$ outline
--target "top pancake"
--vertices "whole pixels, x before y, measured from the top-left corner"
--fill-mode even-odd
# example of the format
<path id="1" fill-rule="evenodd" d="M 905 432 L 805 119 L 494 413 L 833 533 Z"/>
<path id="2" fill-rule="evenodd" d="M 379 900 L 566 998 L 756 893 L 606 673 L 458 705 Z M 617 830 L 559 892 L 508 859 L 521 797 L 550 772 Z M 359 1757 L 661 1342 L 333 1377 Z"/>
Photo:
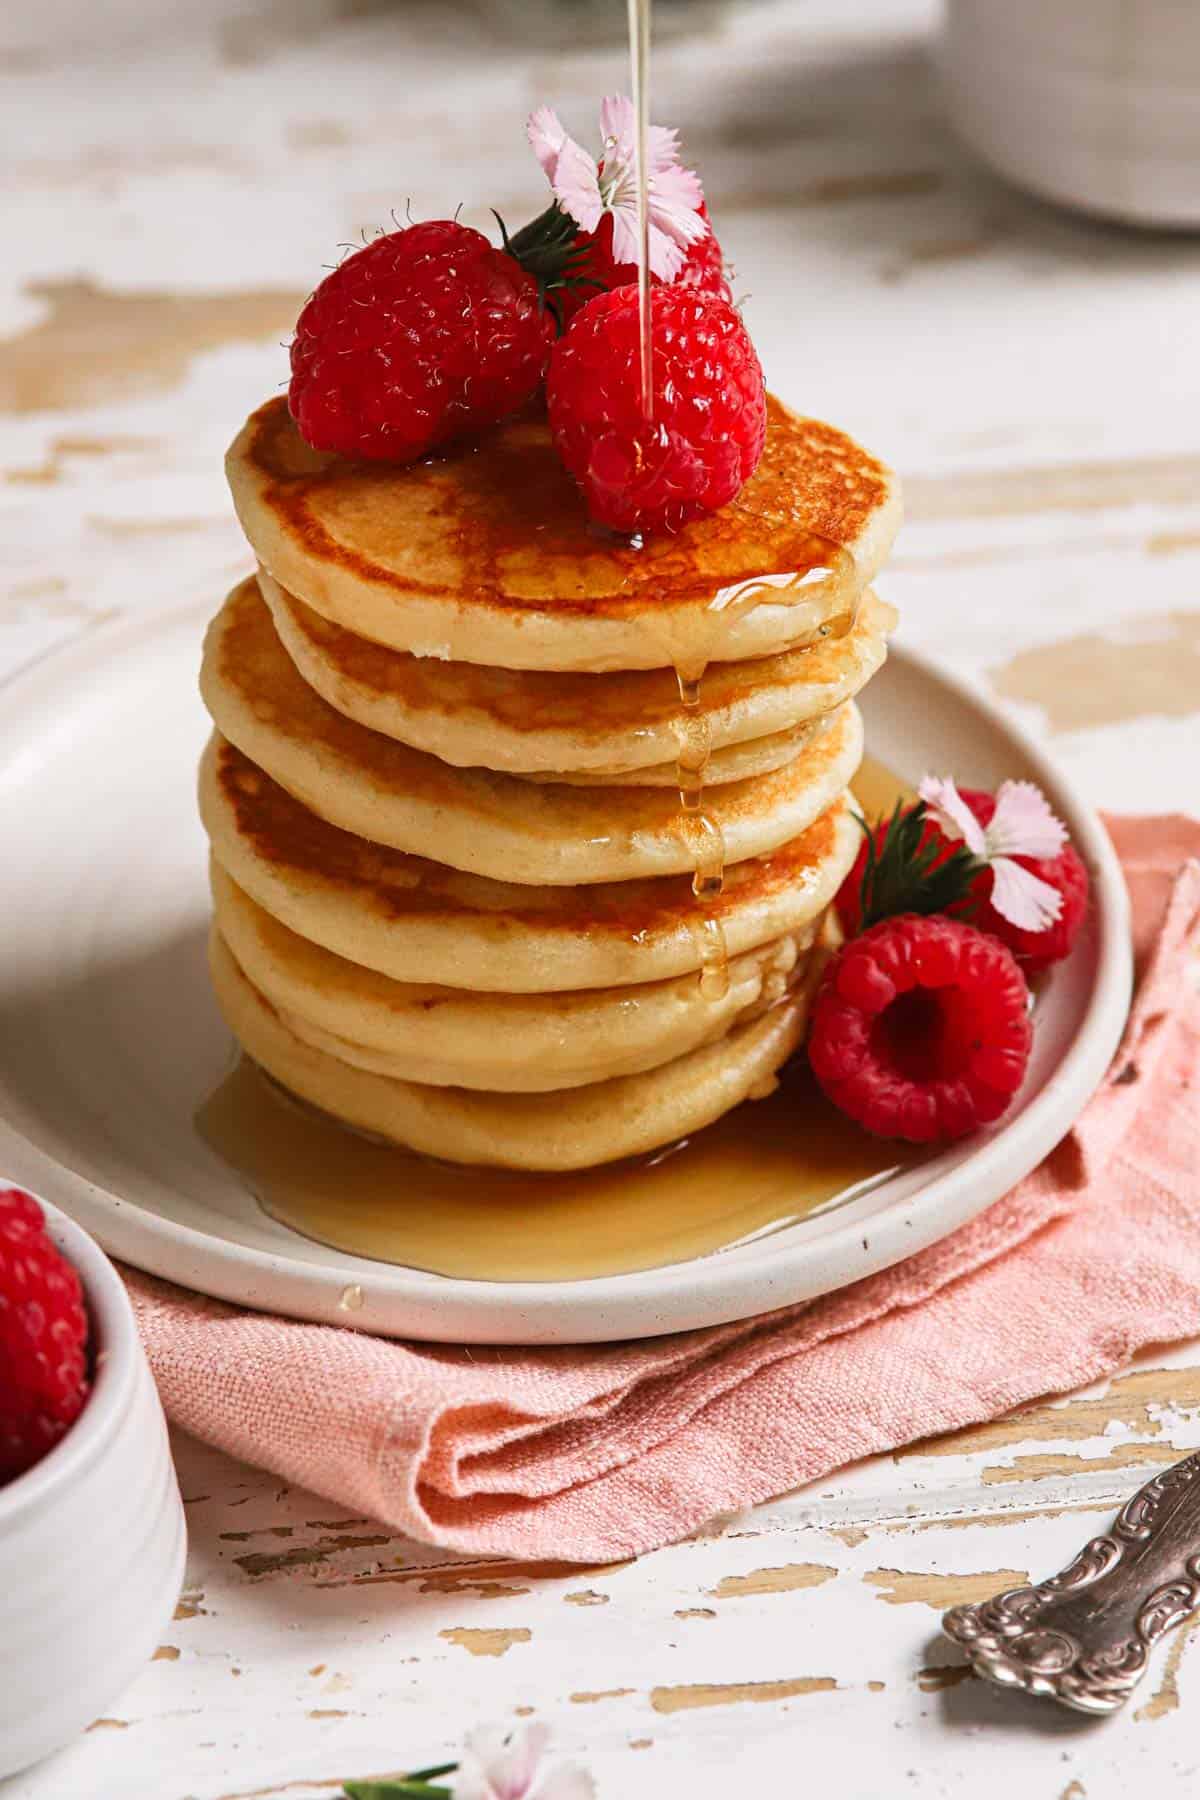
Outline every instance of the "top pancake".
<path id="1" fill-rule="evenodd" d="M 361 464 L 312 450 L 302 442 L 281 396 L 254 413 L 228 452 L 227 471 L 239 517 L 258 558 L 282 586 L 316 611 L 359 635 L 412 654 L 504 668 L 593 672 L 684 666 L 767 655 L 810 640 L 823 624 L 849 610 L 886 557 L 901 518 L 895 476 L 845 435 L 769 400 L 766 446 L 759 466 L 736 500 L 719 512 L 636 546 L 591 528 L 580 495 L 556 457 L 545 418 L 525 416 L 446 456 L 401 468 Z"/>

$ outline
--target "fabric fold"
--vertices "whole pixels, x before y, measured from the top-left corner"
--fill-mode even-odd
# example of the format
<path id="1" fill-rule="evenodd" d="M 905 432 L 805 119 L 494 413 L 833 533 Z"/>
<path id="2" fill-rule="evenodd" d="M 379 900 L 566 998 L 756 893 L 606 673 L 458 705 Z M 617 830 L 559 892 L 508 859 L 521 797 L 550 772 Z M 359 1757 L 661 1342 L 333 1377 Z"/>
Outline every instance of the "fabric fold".
<path id="1" fill-rule="evenodd" d="M 1138 986 L 1128 1025 L 1110 1072 L 1076 1125 L 1038 1169 L 977 1219 L 903 1263 L 819 1300 L 741 1323 L 635 1343 L 544 1349 L 470 1349 L 396 1342 L 255 1313 L 203 1298 L 131 1270 L 126 1278 L 167 1415 L 200 1438 L 419 1538 L 471 1553 L 586 1561 L 617 1560 L 681 1537 L 712 1515 L 759 1502 L 858 1458 L 989 1418 L 1041 1395 L 1063 1391 L 1115 1369 L 1141 1345 L 1200 1331 L 1200 823 L 1177 817 L 1109 820 L 1131 889 Z"/>

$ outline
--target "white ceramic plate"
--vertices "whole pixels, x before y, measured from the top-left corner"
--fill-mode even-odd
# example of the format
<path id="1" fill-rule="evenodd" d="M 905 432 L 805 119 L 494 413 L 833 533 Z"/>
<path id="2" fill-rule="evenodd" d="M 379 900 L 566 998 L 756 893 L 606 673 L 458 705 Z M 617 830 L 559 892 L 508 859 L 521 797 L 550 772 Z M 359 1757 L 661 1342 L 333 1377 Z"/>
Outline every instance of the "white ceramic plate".
<path id="1" fill-rule="evenodd" d="M 1002 1126 L 828 1211 L 754 1242 L 653 1271 L 565 1283 L 470 1282 L 362 1259 L 312 1243 L 271 1220 L 193 1132 L 193 1112 L 230 1064 L 230 1041 L 209 992 L 203 951 L 208 909 L 204 840 L 193 802 L 194 768 L 208 728 L 194 688 L 204 616 L 193 610 L 98 630 L 27 671 L 5 689 L 0 716 L 0 842 L 3 846 L 4 912 L 0 948 L 0 1174 L 34 1185 L 91 1231 L 112 1255 L 219 1298 L 319 1321 L 348 1322 L 338 1303 L 348 1286 L 363 1290 L 354 1325 L 378 1333 L 469 1343 L 601 1341 L 717 1324 L 818 1295 L 893 1263 L 948 1233 L 999 1197 L 1062 1137 L 1098 1082 L 1115 1048 L 1129 1001 L 1130 961 L 1126 899 L 1118 864 L 1096 816 L 1020 731 L 956 679 L 899 649 L 870 688 L 866 709 L 871 750 L 905 777 L 946 768 L 973 786 L 1026 775 L 1044 787 L 1093 872 L 1096 905 L 1083 943 L 1053 977 L 1038 1007 L 1035 1053 L 1020 1101 Z"/>

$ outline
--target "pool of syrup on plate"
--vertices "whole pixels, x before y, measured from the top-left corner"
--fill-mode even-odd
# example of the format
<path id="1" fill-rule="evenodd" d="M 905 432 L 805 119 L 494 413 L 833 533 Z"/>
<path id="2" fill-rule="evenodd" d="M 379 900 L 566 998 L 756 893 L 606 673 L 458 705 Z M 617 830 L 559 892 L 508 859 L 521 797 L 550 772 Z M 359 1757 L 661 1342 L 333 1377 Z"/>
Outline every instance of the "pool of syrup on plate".
<path id="1" fill-rule="evenodd" d="M 237 1173 L 270 1216 L 306 1237 L 364 1257 L 468 1279 L 558 1281 L 622 1273 L 685 1260 L 772 1232 L 875 1186 L 899 1166 L 895 1146 L 873 1141 L 826 1103 L 800 1059 L 783 1071 L 778 1088 L 766 1099 L 747 1102 L 690 1140 L 649 1157 L 566 1175 L 542 1175 L 443 1164 L 357 1135 L 294 1101 L 244 1059 L 201 1107 L 196 1123 L 203 1140 Z M 866 815 L 875 817 L 911 790 L 869 757 L 853 786 Z"/>

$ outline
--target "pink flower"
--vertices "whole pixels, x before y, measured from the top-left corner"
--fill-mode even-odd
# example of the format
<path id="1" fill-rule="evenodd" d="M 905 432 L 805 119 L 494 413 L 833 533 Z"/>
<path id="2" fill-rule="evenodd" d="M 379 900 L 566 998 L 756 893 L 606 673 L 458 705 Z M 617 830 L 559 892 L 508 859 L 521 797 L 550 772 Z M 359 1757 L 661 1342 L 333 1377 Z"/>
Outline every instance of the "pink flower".
<path id="1" fill-rule="evenodd" d="M 952 841 L 961 839 L 973 856 L 993 869 L 993 885 L 990 899 L 995 911 L 1023 930 L 1044 931 L 1059 918 L 1064 900 L 1057 888 L 1023 867 L 1015 858 L 1047 859 L 1059 855 L 1067 841 L 1067 830 L 1052 812 L 1044 795 L 1032 782 L 1005 781 L 997 791 L 995 812 L 989 824 L 984 828 L 961 797 L 952 778 L 928 776 L 920 783 L 919 794 L 944 835 Z"/>
<path id="2" fill-rule="evenodd" d="M 620 264 L 638 261 L 636 126 L 632 102 L 624 96 L 608 96 L 601 104 L 602 161 L 598 162 L 568 135 L 552 108 L 536 108 L 527 121 L 527 136 L 560 206 L 586 232 L 595 232 L 605 212 L 613 214 L 613 260 Z M 647 132 L 650 272 L 669 282 L 681 268 L 688 247 L 706 236 L 710 226 L 698 213 L 704 197 L 698 175 L 679 166 L 678 134 L 674 130 L 652 125 Z"/>
<path id="3" fill-rule="evenodd" d="M 595 1789 L 591 1775 L 576 1764 L 562 1764 L 539 1777 L 539 1766 L 550 1735 L 547 1726 L 537 1723 L 522 1732 L 509 1733 L 499 1726 L 478 1727 L 468 1735 L 461 1763 L 451 1782 L 454 1800 L 593 1800 Z"/>

